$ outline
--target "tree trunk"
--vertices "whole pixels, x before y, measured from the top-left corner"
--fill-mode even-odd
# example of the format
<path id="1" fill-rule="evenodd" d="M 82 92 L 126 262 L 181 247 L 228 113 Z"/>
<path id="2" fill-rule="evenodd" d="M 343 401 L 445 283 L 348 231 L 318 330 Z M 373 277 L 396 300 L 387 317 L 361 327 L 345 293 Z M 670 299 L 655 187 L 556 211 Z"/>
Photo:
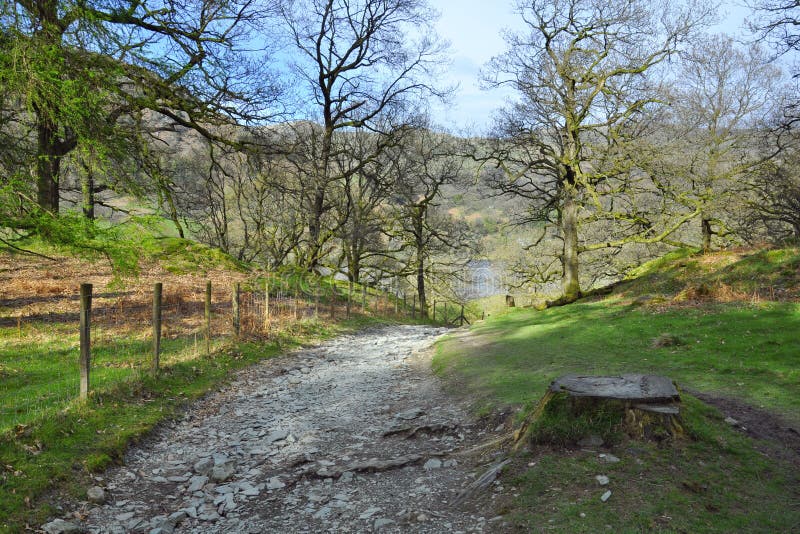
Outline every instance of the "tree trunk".
<path id="1" fill-rule="evenodd" d="M 349 280 L 355 283 L 359 283 L 360 279 L 360 262 L 353 255 L 349 261 L 348 272 Z"/>
<path id="2" fill-rule="evenodd" d="M 710 220 L 706 218 L 701 218 L 702 244 L 702 249 L 704 254 L 711 252 L 711 241 L 713 233 Z"/>
<path id="3" fill-rule="evenodd" d="M 82 210 L 85 218 L 89 220 L 95 220 L 95 188 L 93 171 L 89 165 L 84 164 L 85 173 L 82 178 L 81 188 L 82 190 Z"/>
<path id="4" fill-rule="evenodd" d="M 418 256 L 417 265 L 417 290 L 419 299 L 421 316 L 425 318 L 428 316 L 425 286 L 424 265 L 424 261 L 421 256 Z"/>
<path id="5" fill-rule="evenodd" d="M 562 284 L 563 290 L 563 301 L 570 302 L 577 300 L 581 295 L 579 279 L 579 270 L 577 205 L 571 193 L 567 192 L 567 196 L 562 211 L 562 227 L 564 243 L 563 248 L 562 262 L 563 270 Z"/>
<path id="6" fill-rule="evenodd" d="M 427 318 L 427 302 L 425 288 L 425 243 L 423 238 L 424 234 L 424 221 L 427 214 L 427 205 L 418 206 L 413 212 L 413 217 L 415 234 L 416 264 L 417 289 L 422 317 Z"/>
<path id="7" fill-rule="evenodd" d="M 164 198 L 168 208 L 170 218 L 177 230 L 180 238 L 185 238 L 184 230 L 180 222 L 177 207 L 175 203 L 174 198 L 168 184 L 164 184 L 163 190 Z"/>
<path id="8" fill-rule="evenodd" d="M 309 223 L 309 249 L 306 261 L 309 271 L 313 271 L 318 267 L 320 256 L 320 252 L 322 245 L 320 242 L 321 235 L 322 217 L 324 208 L 325 192 L 324 187 L 318 186 L 315 191 L 313 201 L 311 208 L 312 213 Z"/>
<path id="9" fill-rule="evenodd" d="M 40 115 L 37 120 L 37 136 L 38 140 L 37 153 L 37 201 L 40 208 L 57 215 L 59 210 L 59 184 L 58 186 L 61 157 L 58 150 L 59 142 L 57 135 L 57 126 L 50 120 Z"/>

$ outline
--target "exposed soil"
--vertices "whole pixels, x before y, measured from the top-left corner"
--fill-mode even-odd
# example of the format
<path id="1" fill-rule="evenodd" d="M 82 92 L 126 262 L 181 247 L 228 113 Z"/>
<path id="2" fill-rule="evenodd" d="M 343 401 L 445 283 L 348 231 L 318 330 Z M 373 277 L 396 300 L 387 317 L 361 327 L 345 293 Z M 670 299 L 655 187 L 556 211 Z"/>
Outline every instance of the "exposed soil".
<path id="1" fill-rule="evenodd" d="M 775 456 L 788 461 L 800 467 L 800 431 L 781 417 L 769 411 L 755 407 L 737 399 L 687 389 L 686 391 L 706 403 L 716 407 L 727 417 L 734 419 L 735 423 L 731 422 L 735 428 L 751 437 L 764 442 L 769 446 L 761 448 L 764 453 Z"/>

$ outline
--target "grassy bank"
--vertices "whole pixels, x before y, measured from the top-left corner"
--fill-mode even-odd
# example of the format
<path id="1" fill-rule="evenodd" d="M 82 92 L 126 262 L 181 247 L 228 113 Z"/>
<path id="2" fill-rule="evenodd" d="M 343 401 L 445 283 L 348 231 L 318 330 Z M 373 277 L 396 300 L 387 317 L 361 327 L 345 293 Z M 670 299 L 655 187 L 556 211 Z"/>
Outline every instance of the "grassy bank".
<path id="1" fill-rule="evenodd" d="M 794 249 L 698 257 L 683 253 L 643 267 L 636 277 L 616 287 L 612 294 L 542 311 L 517 309 L 475 325 L 467 335 L 454 336 L 440 345 L 433 367 L 475 400 L 476 410 L 486 412 L 508 405 L 525 409 L 535 405 L 552 379 L 565 374 L 657 373 L 671 377 L 682 387 L 737 400 L 783 417 L 790 425 L 800 425 L 800 337 L 800 305 L 796 304 L 798 252 Z M 520 530 L 571 532 L 741 532 L 790 532 L 800 524 L 800 487 L 796 468 L 779 455 L 764 456 L 764 447 L 724 422 L 724 414 L 684 393 L 684 419 L 690 435 L 686 441 L 667 445 L 608 439 L 604 445 L 623 461 L 605 465 L 598 456 L 577 446 L 541 443 L 532 446 L 505 480 L 516 488 L 504 511 Z M 593 476 L 607 474 L 612 482 L 602 489 Z M 607 488 L 613 492 L 608 502 L 601 502 L 600 496 Z"/>
<path id="2" fill-rule="evenodd" d="M 630 305 L 619 299 L 604 299 L 540 311 L 518 309 L 476 325 L 468 338 L 451 340 L 443 345 L 434 363 L 436 369 L 451 371 L 489 403 L 522 404 L 538 400 L 552 379 L 568 373 L 607 374 L 630 372 L 665 374 L 685 387 L 744 399 L 757 406 L 767 407 L 797 420 L 800 397 L 800 338 L 796 335 L 800 325 L 800 305 L 794 303 L 714 304 L 698 307 L 657 310 Z"/>

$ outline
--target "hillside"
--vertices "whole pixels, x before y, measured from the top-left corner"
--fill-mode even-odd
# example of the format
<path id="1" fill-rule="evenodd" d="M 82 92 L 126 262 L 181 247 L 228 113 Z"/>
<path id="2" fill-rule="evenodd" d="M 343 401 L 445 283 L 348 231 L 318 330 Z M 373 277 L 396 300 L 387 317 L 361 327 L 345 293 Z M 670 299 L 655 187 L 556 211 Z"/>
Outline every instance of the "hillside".
<path id="1" fill-rule="evenodd" d="M 508 505 L 520 528 L 540 528 L 543 518 L 558 525 L 557 531 L 594 532 L 598 525 L 611 524 L 616 531 L 788 531 L 798 524 L 800 511 L 790 504 L 800 493 L 796 467 L 800 464 L 800 439 L 798 435 L 800 395 L 800 343 L 796 335 L 800 306 L 800 250 L 790 249 L 729 251 L 703 256 L 681 251 L 642 266 L 633 277 L 575 304 L 538 311 L 529 307 L 494 316 L 441 344 L 433 366 L 475 402 L 475 408 L 483 413 L 509 408 L 525 413 L 540 399 L 551 380 L 566 374 L 654 373 L 672 377 L 682 391 L 683 415 L 690 437 L 684 442 L 651 443 L 634 441 L 619 435 L 619 428 L 594 428 L 591 421 L 558 430 L 559 440 L 545 439 L 532 443 L 523 463 L 518 463 L 504 482 L 520 487 L 518 497 Z M 610 467 L 576 443 L 596 431 L 605 443 L 598 452 L 611 452 L 623 461 Z M 603 491 L 593 477 L 602 473 L 611 477 L 613 497 L 605 504 L 598 499 Z"/>

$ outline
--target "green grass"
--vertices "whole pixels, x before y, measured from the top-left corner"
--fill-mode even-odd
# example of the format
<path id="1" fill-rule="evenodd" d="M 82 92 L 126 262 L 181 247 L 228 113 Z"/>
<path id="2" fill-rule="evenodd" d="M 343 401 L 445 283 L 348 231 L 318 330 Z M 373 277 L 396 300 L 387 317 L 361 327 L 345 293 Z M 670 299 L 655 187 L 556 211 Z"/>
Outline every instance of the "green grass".
<path id="1" fill-rule="evenodd" d="M 482 413 L 508 406 L 521 408 L 520 418 L 540 400 L 551 380 L 565 374 L 657 373 L 671 377 L 681 387 L 736 399 L 781 415 L 793 426 L 800 423 L 800 303 L 754 299 L 724 303 L 711 298 L 691 303 L 681 300 L 688 286 L 731 287 L 737 293 L 761 292 L 765 286 L 787 295 L 797 290 L 800 259 L 797 248 L 699 257 L 683 251 L 641 267 L 637 277 L 618 285 L 609 297 L 583 300 L 571 305 L 544 310 L 514 309 L 473 326 L 469 334 L 453 336 L 439 344 L 433 368 L 473 401 L 476 411 Z M 518 460 L 518 471 L 505 477 L 516 495 L 503 511 L 521 531 L 592 532 L 796 532 L 800 523 L 800 484 L 795 467 L 760 453 L 760 445 L 723 422 L 724 415 L 683 392 L 683 415 L 689 439 L 660 445 L 617 437 L 612 420 L 600 413 L 585 421 L 567 423 L 556 405 L 532 429 L 533 444 L 524 461 Z M 576 435 L 589 431 L 603 436 L 623 462 L 611 465 L 599 464 L 597 455 L 572 449 Z M 607 504 L 600 501 L 603 490 L 593 477 L 598 474 L 610 475 L 612 496 Z M 641 294 L 661 294 L 655 305 L 641 305 L 634 300 Z M 671 299 L 682 303 L 678 306 L 667 305 Z"/>
<path id="2" fill-rule="evenodd" d="M 0 328 L 0 435 L 19 425 L 26 425 L 33 421 L 53 415 L 73 402 L 79 389 L 79 369 L 78 364 L 79 340 L 73 324 L 49 324 L 30 322 L 23 327 L 23 337 L 19 339 L 17 328 Z M 137 380 L 150 369 L 152 345 L 148 337 L 137 338 L 109 336 L 93 343 L 90 379 L 93 391 L 100 392 L 108 390 L 120 382 Z M 166 339 L 162 340 L 161 364 L 169 366 L 180 361 L 197 359 L 206 346 L 195 347 L 193 338 Z M 217 349 L 224 341 L 218 338 L 213 344 Z M 46 338 L 39 332 L 47 332 Z"/>
<path id="3" fill-rule="evenodd" d="M 456 339 L 443 343 L 434 362 L 435 369 L 454 371 L 473 390 L 501 404 L 523 404 L 539 398 L 550 381 L 561 375 L 572 373 L 601 374 L 636 372 L 666 374 L 682 386 L 744 399 L 758 406 L 770 408 L 798 421 L 800 417 L 797 408 L 800 396 L 800 305 L 792 303 L 768 303 L 756 305 L 716 305 L 655 311 L 623 304 L 618 300 L 602 300 L 539 311 L 518 309 L 475 326 L 469 347 Z M 682 341 L 679 345 L 653 349 L 653 340 L 663 333 L 671 333 Z"/>
<path id="4" fill-rule="evenodd" d="M 77 400 L 77 358 L 74 340 L 67 337 L 34 344 L 2 343 L 3 388 L 0 392 L 3 408 L 0 452 L 0 531 L 22 531 L 26 525 L 37 527 L 55 513 L 45 496 L 51 491 L 79 498 L 88 485 L 87 474 L 101 470 L 120 459 L 127 446 L 162 421 L 178 414 L 187 402 L 223 384 L 234 370 L 278 355 L 289 346 L 315 341 L 381 321 L 367 317 L 360 317 L 334 325 L 310 320 L 298 321 L 273 342 L 246 342 L 235 345 L 219 339 L 212 357 L 195 356 L 192 339 L 165 341 L 162 372 L 154 379 L 140 369 L 149 344 L 133 340 L 115 345 L 114 350 L 106 352 L 99 346 L 92 373 L 92 394 L 85 404 Z M 7 341 L 11 335 L 5 329 L 0 334 Z"/>
<path id="5" fill-rule="evenodd" d="M 746 296 L 755 295 L 770 297 L 780 296 L 782 290 L 796 294 L 800 285 L 800 248 L 781 249 L 764 249 L 753 252 L 723 251 L 708 255 L 702 255 L 690 250 L 679 250 L 647 263 L 632 272 L 628 280 L 615 288 L 614 293 L 631 294 L 658 294 L 673 298 L 681 291 L 690 288 L 704 287 L 712 290 L 725 286 L 733 292 Z"/>
<path id="6" fill-rule="evenodd" d="M 800 514 L 797 489 L 797 475 L 788 467 L 771 461 L 754 450 L 750 440 L 727 427 L 720 419 L 718 412 L 691 398 L 685 398 L 684 416 L 699 432 L 693 440 L 666 447 L 650 443 L 632 442 L 613 451 L 622 461 L 612 464 L 602 463 L 597 453 L 575 450 L 534 449 L 518 461 L 526 468 L 506 476 L 504 482 L 512 486 L 518 495 L 506 510 L 508 519 L 519 531 L 587 533 L 604 532 L 636 533 L 663 532 L 732 532 L 765 533 L 796 531 Z M 610 478 L 609 486 L 601 487 L 594 477 L 600 473 Z M 605 504 L 599 497 L 608 489 L 613 493 Z"/>

